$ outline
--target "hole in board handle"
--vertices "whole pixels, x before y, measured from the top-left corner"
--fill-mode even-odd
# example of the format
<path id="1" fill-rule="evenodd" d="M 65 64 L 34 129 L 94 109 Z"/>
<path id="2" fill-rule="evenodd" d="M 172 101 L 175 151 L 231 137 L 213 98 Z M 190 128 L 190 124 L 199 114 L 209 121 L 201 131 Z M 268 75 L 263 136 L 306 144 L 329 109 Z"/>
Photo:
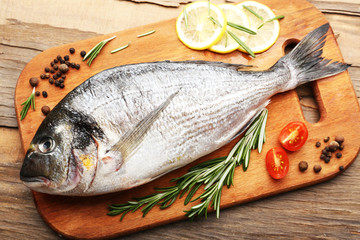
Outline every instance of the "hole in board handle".
<path id="1" fill-rule="evenodd" d="M 314 94 L 314 84 L 315 83 L 311 82 L 300 86 L 295 89 L 299 99 L 303 115 L 306 121 L 310 123 L 315 123 L 319 121 L 320 119 L 320 114 L 319 107 L 318 103 Z M 288 54 L 300 41 L 301 40 L 295 39 L 289 39 L 285 41 L 283 45 L 283 49 L 284 55 Z"/>

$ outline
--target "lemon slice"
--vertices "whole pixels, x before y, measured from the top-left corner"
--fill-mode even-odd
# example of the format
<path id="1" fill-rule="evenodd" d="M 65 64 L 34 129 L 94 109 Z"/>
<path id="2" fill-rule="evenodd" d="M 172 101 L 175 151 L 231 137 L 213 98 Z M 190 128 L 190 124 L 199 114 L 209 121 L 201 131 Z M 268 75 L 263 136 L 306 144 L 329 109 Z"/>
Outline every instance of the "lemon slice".
<path id="1" fill-rule="evenodd" d="M 236 5 L 242 9 L 243 9 L 244 13 L 248 16 L 250 24 L 250 29 L 257 33 L 256 35 L 250 35 L 245 43 L 254 53 L 259 53 L 263 52 L 267 50 L 275 43 L 279 36 L 280 30 L 279 21 L 275 20 L 268 22 L 267 21 L 274 18 L 275 15 L 270 8 L 260 3 L 253 1 L 246 1 Z M 263 19 L 261 19 L 244 7 L 245 6 L 250 9 Z M 241 47 L 239 50 L 244 51 Z M 260 25 L 262 27 L 259 29 Z"/>
<path id="2" fill-rule="evenodd" d="M 223 35 L 225 31 L 226 27 L 226 19 L 224 14 L 221 9 L 214 5 L 206 1 L 205 2 L 199 1 L 201 2 L 195 2 L 188 5 L 185 8 L 179 16 L 176 23 L 176 31 L 179 39 L 188 47 L 193 49 L 200 50 L 207 49 L 219 41 Z M 210 18 L 210 16 L 221 25 L 221 27 L 214 23 Z"/>
<path id="3" fill-rule="evenodd" d="M 234 5 L 230 4 L 221 4 L 217 6 L 224 12 L 227 21 L 244 27 L 249 28 L 249 23 L 248 16 L 238 7 Z M 228 53 L 234 51 L 240 47 L 238 43 L 230 36 L 227 31 L 220 40 L 219 42 L 209 48 L 209 50 L 220 53 Z M 231 27 L 227 26 L 226 30 L 230 31 L 238 37 L 241 41 L 245 42 L 248 38 L 249 34 Z"/>

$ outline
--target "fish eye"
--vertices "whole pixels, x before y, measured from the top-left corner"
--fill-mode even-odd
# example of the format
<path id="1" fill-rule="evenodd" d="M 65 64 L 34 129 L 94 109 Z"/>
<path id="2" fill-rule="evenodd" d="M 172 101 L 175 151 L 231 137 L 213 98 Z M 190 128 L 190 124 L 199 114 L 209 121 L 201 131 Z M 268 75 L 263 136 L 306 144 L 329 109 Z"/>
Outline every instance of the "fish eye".
<path id="1" fill-rule="evenodd" d="M 51 152 L 54 148 L 55 146 L 55 142 L 52 138 L 48 137 L 47 137 L 43 139 L 42 139 L 39 144 L 38 147 L 39 145 L 39 150 L 43 153 L 47 153 Z"/>

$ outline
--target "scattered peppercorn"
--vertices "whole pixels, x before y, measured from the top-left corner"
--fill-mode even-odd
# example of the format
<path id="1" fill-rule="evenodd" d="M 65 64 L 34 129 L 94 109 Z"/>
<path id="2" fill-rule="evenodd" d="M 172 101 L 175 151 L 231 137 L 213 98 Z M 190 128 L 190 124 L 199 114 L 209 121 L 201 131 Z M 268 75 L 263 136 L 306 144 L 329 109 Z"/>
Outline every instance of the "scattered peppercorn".
<path id="1" fill-rule="evenodd" d="M 49 67 L 45 67 L 44 71 L 45 69 L 45 72 L 49 72 L 50 70 L 50 68 Z"/>
<path id="2" fill-rule="evenodd" d="M 75 49 L 74 48 L 70 48 L 69 51 L 71 54 L 75 53 Z"/>
<path id="3" fill-rule="evenodd" d="M 322 144 L 318 141 L 319 142 L 316 142 L 315 146 L 318 147 L 322 146 L 320 145 Z"/>
<path id="4" fill-rule="evenodd" d="M 56 73 L 56 74 L 58 78 L 62 76 L 62 74 L 61 69 L 60 71 Z"/>
<path id="5" fill-rule="evenodd" d="M 48 79 L 50 78 L 50 73 L 46 72 L 48 73 L 45 73 L 45 78 Z"/>
<path id="6" fill-rule="evenodd" d="M 41 92 L 40 94 L 40 91 L 36 91 L 35 94 L 36 96 L 40 96 Z"/>
<path id="7" fill-rule="evenodd" d="M 342 151 L 344 148 L 344 144 L 340 144 L 339 149 L 340 150 Z"/>
<path id="8" fill-rule="evenodd" d="M 57 80 L 55 80 L 55 85 L 57 88 L 60 84 L 61 83 Z"/>
<path id="9" fill-rule="evenodd" d="M 335 152 L 339 147 L 339 143 L 337 141 L 333 141 L 329 144 L 329 148 L 331 152 Z"/>
<path id="10" fill-rule="evenodd" d="M 54 63 L 58 63 L 60 61 L 58 59 L 54 59 L 53 61 Z"/>
<path id="11" fill-rule="evenodd" d="M 319 173 L 321 171 L 322 167 L 319 165 L 314 165 L 313 169 L 315 173 Z"/>
<path id="12" fill-rule="evenodd" d="M 69 61 L 65 61 L 65 63 L 69 68 L 70 66 L 71 65 Z"/>
<path id="13" fill-rule="evenodd" d="M 66 79 L 66 75 L 62 75 L 62 79 L 66 80 L 64 79 Z"/>
<path id="14" fill-rule="evenodd" d="M 302 172 L 306 171 L 308 167 L 308 163 L 305 161 L 300 161 L 299 164 L 299 170 Z"/>
<path id="15" fill-rule="evenodd" d="M 55 80 L 58 78 L 57 74 L 54 74 L 53 77 L 54 81 Z"/>
<path id="16" fill-rule="evenodd" d="M 53 61 L 50 63 L 50 64 L 52 68 L 55 64 L 54 61 Z"/>
<path id="17" fill-rule="evenodd" d="M 69 64 L 71 65 L 70 66 L 73 68 L 77 67 L 75 66 L 77 65 L 73 62 Z"/>
<path id="18" fill-rule="evenodd" d="M 39 81 L 39 79 L 35 77 L 33 77 L 29 79 L 29 82 L 32 87 L 36 87 L 38 85 Z"/>
<path id="19" fill-rule="evenodd" d="M 64 79 L 60 78 L 62 79 L 59 79 L 59 83 L 64 83 Z"/>
<path id="20" fill-rule="evenodd" d="M 50 108 L 47 106 L 43 106 L 41 109 L 42 113 L 46 116 L 50 111 Z"/>
<path id="21" fill-rule="evenodd" d="M 320 157 L 320 159 L 325 160 L 326 156 L 325 154 L 321 154 Z"/>
<path id="22" fill-rule="evenodd" d="M 60 64 L 64 64 L 65 62 L 66 61 L 62 59 L 58 60 L 60 61 Z"/>
<path id="23" fill-rule="evenodd" d="M 344 142 L 344 137 L 340 135 L 335 137 L 335 141 L 339 143 L 340 144 Z"/>
<path id="24" fill-rule="evenodd" d="M 53 68 L 54 70 L 58 70 L 59 66 L 58 68 L 58 65 L 54 65 Z"/>
<path id="25" fill-rule="evenodd" d="M 54 74 L 52 73 L 55 73 L 55 71 L 56 70 L 52 69 L 51 68 L 50 73 Z"/>
<path id="26" fill-rule="evenodd" d="M 75 67 L 78 71 L 80 68 L 80 64 L 76 64 Z"/>
<path id="27" fill-rule="evenodd" d="M 341 154 L 340 152 L 336 154 L 337 159 L 338 158 L 341 158 L 342 156 L 342 152 Z"/>
<path id="28" fill-rule="evenodd" d="M 44 98 L 47 98 L 48 94 L 46 91 L 43 91 L 42 94 Z"/>
<path id="29" fill-rule="evenodd" d="M 322 154 L 327 155 L 328 151 L 325 149 L 323 149 L 322 152 Z"/>
<path id="30" fill-rule="evenodd" d="M 330 152 L 331 151 L 327 152 L 326 156 L 330 158 L 332 157 L 332 153 Z"/>
<path id="31" fill-rule="evenodd" d="M 40 77 L 41 79 L 45 79 L 45 74 L 41 74 Z"/>
<path id="32" fill-rule="evenodd" d="M 327 136 L 328 137 L 324 138 L 324 141 L 325 143 L 329 141 L 331 139 Z"/>
<path id="33" fill-rule="evenodd" d="M 58 59 L 60 62 L 60 58 L 61 60 L 62 58 L 59 54 L 57 57 L 57 61 Z"/>
<path id="34" fill-rule="evenodd" d="M 60 83 L 60 88 L 64 88 L 64 86 L 65 88 L 64 83 Z"/>
<path id="35" fill-rule="evenodd" d="M 69 56 L 67 55 L 65 55 L 64 58 L 65 61 L 69 61 Z"/>
<path id="36" fill-rule="evenodd" d="M 330 150 L 329 146 L 326 146 L 325 149 L 326 151 L 330 151 Z"/>
<path id="37" fill-rule="evenodd" d="M 330 157 L 326 157 L 324 161 L 326 162 L 324 163 L 329 163 L 330 161 Z"/>
<path id="38" fill-rule="evenodd" d="M 49 78 L 49 83 L 52 84 L 54 83 L 54 79 L 53 78 Z"/>
<path id="39" fill-rule="evenodd" d="M 69 69 L 67 65 L 66 64 L 62 64 L 59 66 L 59 70 L 63 73 L 66 73 Z"/>
<path id="40" fill-rule="evenodd" d="M 339 169 L 341 171 L 345 170 L 344 169 L 344 166 L 340 166 Z"/>
<path id="41" fill-rule="evenodd" d="M 85 57 L 86 53 L 83 49 L 80 53 L 81 57 Z"/>

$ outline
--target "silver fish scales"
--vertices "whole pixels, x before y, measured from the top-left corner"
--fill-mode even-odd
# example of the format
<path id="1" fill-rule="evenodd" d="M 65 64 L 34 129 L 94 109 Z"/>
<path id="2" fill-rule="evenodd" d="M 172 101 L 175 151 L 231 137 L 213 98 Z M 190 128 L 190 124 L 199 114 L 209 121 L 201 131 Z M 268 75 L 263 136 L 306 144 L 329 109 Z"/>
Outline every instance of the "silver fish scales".
<path id="1" fill-rule="evenodd" d="M 292 89 L 301 84 L 345 71 L 349 65 L 324 59 L 321 55 L 329 25 L 325 24 L 307 35 L 292 52 L 280 59 L 273 67 L 265 71 L 238 71 L 241 65 L 200 61 L 171 62 L 169 61 L 126 65 L 106 70 L 90 78 L 71 92 L 50 112 L 37 131 L 25 157 L 20 176 L 24 183 L 35 191 L 65 195 L 95 195 L 128 189 L 150 181 L 168 172 L 183 166 L 221 147 L 232 139 L 268 104 L 270 97 L 277 93 Z"/>

